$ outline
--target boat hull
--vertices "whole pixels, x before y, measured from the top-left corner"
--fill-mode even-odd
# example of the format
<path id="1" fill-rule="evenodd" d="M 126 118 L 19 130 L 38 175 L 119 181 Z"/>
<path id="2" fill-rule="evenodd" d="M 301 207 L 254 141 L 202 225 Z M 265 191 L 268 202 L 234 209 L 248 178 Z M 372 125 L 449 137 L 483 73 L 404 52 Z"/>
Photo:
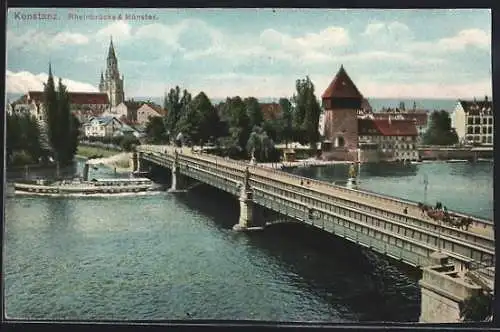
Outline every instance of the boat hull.
<path id="1" fill-rule="evenodd" d="M 159 192 L 160 187 L 154 183 L 140 184 L 127 183 L 123 182 L 110 185 L 99 186 L 94 183 L 62 184 L 50 185 L 18 183 L 14 183 L 14 191 L 15 195 L 41 196 L 56 197 L 74 197 L 97 196 L 113 196 L 134 195 L 155 192 Z"/>

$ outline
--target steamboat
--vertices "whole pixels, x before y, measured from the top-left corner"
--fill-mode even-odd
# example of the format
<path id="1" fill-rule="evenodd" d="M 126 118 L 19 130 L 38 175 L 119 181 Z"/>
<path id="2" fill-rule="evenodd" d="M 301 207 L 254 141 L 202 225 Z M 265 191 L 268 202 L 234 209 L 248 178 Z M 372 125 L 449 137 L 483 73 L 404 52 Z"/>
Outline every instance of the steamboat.
<path id="1" fill-rule="evenodd" d="M 71 179 L 51 181 L 46 179 L 38 179 L 30 181 L 17 182 L 13 184 L 14 194 L 17 195 L 47 196 L 53 197 L 90 196 L 100 196 L 104 195 L 108 196 L 138 193 L 142 193 L 161 190 L 161 186 L 156 184 L 149 179 L 144 177 L 126 178 L 120 178 L 102 179 L 96 178 L 88 179 L 89 171 L 89 165 L 87 162 L 84 169 L 83 176 Z"/>

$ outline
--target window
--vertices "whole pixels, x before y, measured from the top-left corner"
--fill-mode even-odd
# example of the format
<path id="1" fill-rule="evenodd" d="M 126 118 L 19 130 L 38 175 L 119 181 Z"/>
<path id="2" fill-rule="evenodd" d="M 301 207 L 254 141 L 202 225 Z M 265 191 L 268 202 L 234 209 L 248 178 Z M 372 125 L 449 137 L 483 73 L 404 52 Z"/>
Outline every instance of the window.
<path id="1" fill-rule="evenodd" d="M 469 134 L 473 134 L 473 128 L 472 127 L 468 127 L 467 129 L 467 133 Z"/>
<path id="2" fill-rule="evenodd" d="M 492 134 L 492 128 L 490 125 L 487 129 L 487 133 L 489 134 Z"/>
<path id="3" fill-rule="evenodd" d="M 488 119 L 488 124 L 492 125 L 493 123 L 493 119 L 494 118 L 490 117 Z"/>
<path id="4" fill-rule="evenodd" d="M 487 119 L 483 117 L 482 122 L 482 124 L 487 124 Z"/>
<path id="5" fill-rule="evenodd" d="M 480 127 L 479 126 L 475 126 L 474 129 L 474 134 L 480 134 Z"/>
<path id="6" fill-rule="evenodd" d="M 483 125 L 482 129 L 482 133 L 485 134 L 487 133 L 487 127 L 484 127 Z"/>
<path id="7" fill-rule="evenodd" d="M 489 136 L 487 138 L 487 143 L 492 143 L 492 138 L 493 137 Z"/>
<path id="8" fill-rule="evenodd" d="M 468 117 L 467 125 L 468 124 L 469 125 L 473 125 L 473 118 L 472 117 Z"/>
<path id="9" fill-rule="evenodd" d="M 486 143 L 486 138 L 484 135 L 482 138 L 482 143 Z"/>

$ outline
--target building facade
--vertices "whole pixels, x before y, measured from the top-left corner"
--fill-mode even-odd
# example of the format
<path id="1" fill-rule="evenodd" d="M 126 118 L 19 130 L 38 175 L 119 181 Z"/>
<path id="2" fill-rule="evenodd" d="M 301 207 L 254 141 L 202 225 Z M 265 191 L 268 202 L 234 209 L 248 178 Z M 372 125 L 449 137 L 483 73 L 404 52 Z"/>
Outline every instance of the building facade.
<path id="1" fill-rule="evenodd" d="M 414 121 L 417 130 L 419 141 L 428 128 L 428 118 L 429 112 L 425 110 L 402 111 L 398 109 L 393 110 L 387 110 L 383 112 L 375 112 L 371 114 L 377 119 L 387 119 L 390 117 L 394 120 L 410 120 Z"/>
<path id="2" fill-rule="evenodd" d="M 107 93 L 110 103 L 112 107 L 116 106 L 125 101 L 124 88 L 124 78 L 122 74 L 121 78 L 118 67 L 118 62 L 115 51 L 112 39 L 111 39 L 109 47 L 106 66 L 105 75 L 101 72 L 99 87 L 99 91 L 102 93 Z"/>
<path id="3" fill-rule="evenodd" d="M 83 125 L 84 131 L 84 135 L 87 137 L 110 137 L 115 136 L 115 133 L 121 130 L 124 125 L 118 118 L 110 116 L 106 116 L 104 117 L 97 117 L 89 119 L 89 121 Z"/>
<path id="4" fill-rule="evenodd" d="M 459 139 L 459 143 L 466 144 L 470 144 L 485 145 L 489 146 L 493 145 L 494 139 L 494 127 L 493 104 L 486 96 L 485 99 L 481 101 L 473 100 L 474 101 L 459 100 L 454 110 L 452 118 L 452 125 L 455 129 Z"/>
<path id="5" fill-rule="evenodd" d="M 149 122 L 150 117 L 160 117 L 163 115 L 163 111 L 157 106 L 152 104 L 144 103 L 142 106 L 137 109 L 136 122 L 139 125 L 144 125 L 148 122 Z"/>
<path id="6" fill-rule="evenodd" d="M 362 154 L 367 156 L 361 160 L 366 162 L 375 161 L 416 161 L 420 159 L 417 144 L 418 133 L 414 120 L 408 119 L 393 119 L 390 117 L 383 119 L 378 119 L 372 116 L 367 116 L 358 119 L 359 137 L 359 144 Z"/>
<path id="7" fill-rule="evenodd" d="M 68 92 L 70 103 L 70 108 L 72 112 L 79 120 L 82 123 L 86 122 L 89 118 L 99 116 L 109 109 L 109 104 L 108 95 L 104 93 L 72 92 Z M 43 105 L 43 91 L 28 91 L 28 93 L 22 97 L 20 102 L 14 107 L 28 109 L 31 114 L 35 116 L 39 120 L 45 120 L 45 113 Z"/>

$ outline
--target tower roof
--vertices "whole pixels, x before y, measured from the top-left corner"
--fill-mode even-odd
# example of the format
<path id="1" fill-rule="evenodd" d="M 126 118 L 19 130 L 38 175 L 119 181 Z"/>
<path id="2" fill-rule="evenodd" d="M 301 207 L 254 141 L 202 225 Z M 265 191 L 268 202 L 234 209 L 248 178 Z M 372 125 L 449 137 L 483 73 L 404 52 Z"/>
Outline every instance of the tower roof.
<path id="1" fill-rule="evenodd" d="M 112 35 L 110 39 L 110 44 L 108 54 L 108 59 L 111 58 L 116 58 L 113 42 L 112 37 Z"/>
<path id="2" fill-rule="evenodd" d="M 339 70 L 334 78 L 328 87 L 323 93 L 322 98 L 363 98 L 363 97 L 351 79 L 348 75 L 342 64 Z"/>

